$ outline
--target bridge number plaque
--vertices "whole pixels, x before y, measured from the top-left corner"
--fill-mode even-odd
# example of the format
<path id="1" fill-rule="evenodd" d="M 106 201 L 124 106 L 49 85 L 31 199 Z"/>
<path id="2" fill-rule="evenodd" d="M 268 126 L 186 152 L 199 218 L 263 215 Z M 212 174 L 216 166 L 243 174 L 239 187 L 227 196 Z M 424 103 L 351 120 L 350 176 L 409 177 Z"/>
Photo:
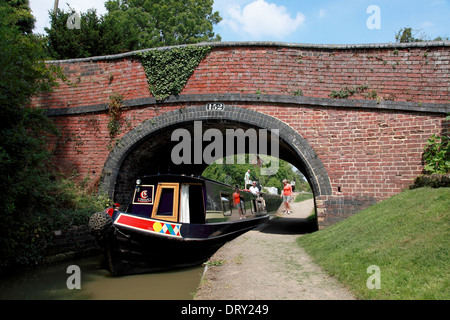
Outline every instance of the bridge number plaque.
<path id="1" fill-rule="evenodd" d="M 206 111 L 224 111 L 225 109 L 225 105 L 222 103 L 207 103 L 206 106 Z"/>

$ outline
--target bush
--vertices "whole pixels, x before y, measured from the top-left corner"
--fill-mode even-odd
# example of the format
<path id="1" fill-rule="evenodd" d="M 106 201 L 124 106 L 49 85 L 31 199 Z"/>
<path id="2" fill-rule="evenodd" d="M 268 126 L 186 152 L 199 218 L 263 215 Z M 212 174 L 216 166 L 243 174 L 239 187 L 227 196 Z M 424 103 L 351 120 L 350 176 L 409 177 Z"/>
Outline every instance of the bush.
<path id="1" fill-rule="evenodd" d="M 73 226 L 86 225 L 92 213 L 103 210 L 111 203 L 106 196 L 90 193 L 78 186 L 70 180 L 64 179 L 54 180 L 45 190 L 41 190 L 42 201 L 39 206 L 14 211 L 14 215 L 5 215 L 1 228 L 0 241 L 0 270 L 16 266 L 27 266 L 39 264 L 45 256 L 46 250 L 52 243 L 54 231 L 59 230 L 66 230 Z"/>
<path id="2" fill-rule="evenodd" d="M 426 147 L 424 151 L 423 158 L 425 164 L 424 171 L 431 174 L 435 173 L 440 174 L 444 174 L 450 172 L 450 160 L 449 155 L 450 141 L 448 136 L 444 136 L 440 137 L 434 134 L 433 134 L 428 141 Z"/>

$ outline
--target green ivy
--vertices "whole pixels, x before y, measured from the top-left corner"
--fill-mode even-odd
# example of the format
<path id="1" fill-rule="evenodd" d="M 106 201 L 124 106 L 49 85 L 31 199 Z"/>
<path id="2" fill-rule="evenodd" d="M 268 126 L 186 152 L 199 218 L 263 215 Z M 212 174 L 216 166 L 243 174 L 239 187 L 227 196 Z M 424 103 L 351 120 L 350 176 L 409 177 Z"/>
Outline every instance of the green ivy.
<path id="1" fill-rule="evenodd" d="M 329 95 L 331 98 L 346 99 L 349 97 L 353 96 L 355 93 L 359 93 L 364 91 L 368 89 L 369 87 L 366 83 L 365 85 L 361 85 L 357 87 L 353 88 L 344 87 L 346 88 L 339 90 L 341 91 L 332 91 Z"/>
<path id="2" fill-rule="evenodd" d="M 423 159 L 425 163 L 424 170 L 428 173 L 433 173 L 444 174 L 450 172 L 450 155 L 449 151 L 450 147 L 450 140 L 448 136 L 444 136 L 440 137 L 434 134 L 433 134 L 428 141 L 423 154 Z"/>
<path id="3" fill-rule="evenodd" d="M 211 48 L 207 46 L 188 46 L 184 47 L 174 48 L 167 50 L 153 50 L 145 52 L 141 52 L 137 54 L 144 68 L 148 81 L 150 93 L 158 100 L 163 100 L 172 95 L 179 95 L 193 72 L 198 65 L 206 56 L 210 52 Z"/>
<path id="4" fill-rule="evenodd" d="M 121 117 L 122 107 L 123 96 L 116 92 L 114 94 L 110 96 L 110 102 L 108 107 L 109 111 L 109 116 L 110 118 L 108 124 L 108 129 L 111 140 L 112 139 L 119 133 L 120 129 L 120 121 Z"/>

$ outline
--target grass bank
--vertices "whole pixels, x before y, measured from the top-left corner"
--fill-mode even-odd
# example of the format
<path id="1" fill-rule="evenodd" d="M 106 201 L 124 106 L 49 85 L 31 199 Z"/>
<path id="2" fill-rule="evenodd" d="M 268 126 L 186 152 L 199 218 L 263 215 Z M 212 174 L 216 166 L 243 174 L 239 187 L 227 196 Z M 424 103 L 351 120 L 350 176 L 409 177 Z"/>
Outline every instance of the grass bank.
<path id="1" fill-rule="evenodd" d="M 450 217 L 450 188 L 420 188 L 405 191 L 371 207 L 341 222 L 317 232 L 300 237 L 297 241 L 319 265 L 344 284 L 360 299 L 394 299 L 398 300 L 415 299 L 450 299 L 449 251 L 450 243 L 449 233 Z M 368 268 L 373 265 L 379 267 L 381 289 L 367 289 L 368 278 L 376 275 L 373 270 L 368 274 Z M 373 277 L 368 281 L 374 285 Z"/>
<path id="2" fill-rule="evenodd" d="M 311 199 L 313 198 L 313 194 L 311 193 L 300 193 L 295 197 L 294 202 L 301 202 L 306 200 Z"/>

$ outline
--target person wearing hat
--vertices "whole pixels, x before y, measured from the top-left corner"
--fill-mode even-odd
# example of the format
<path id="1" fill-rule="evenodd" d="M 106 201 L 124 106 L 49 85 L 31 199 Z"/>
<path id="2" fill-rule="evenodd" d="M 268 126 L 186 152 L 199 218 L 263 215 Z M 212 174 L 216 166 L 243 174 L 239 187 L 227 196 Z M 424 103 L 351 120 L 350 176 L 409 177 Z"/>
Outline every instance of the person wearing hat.
<path id="1" fill-rule="evenodd" d="M 285 209 L 284 213 L 290 214 L 291 213 L 292 213 L 290 206 L 290 201 L 292 201 L 292 187 L 287 179 L 285 179 L 283 180 L 284 188 L 283 186 L 282 196 L 285 207 Z"/>

